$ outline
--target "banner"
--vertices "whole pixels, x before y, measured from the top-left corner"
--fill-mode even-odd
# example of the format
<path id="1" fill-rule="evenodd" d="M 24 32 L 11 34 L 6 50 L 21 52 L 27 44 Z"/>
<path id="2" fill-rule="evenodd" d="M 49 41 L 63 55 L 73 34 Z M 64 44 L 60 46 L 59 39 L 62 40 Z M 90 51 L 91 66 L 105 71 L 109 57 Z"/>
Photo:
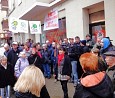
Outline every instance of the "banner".
<path id="1" fill-rule="evenodd" d="M 53 11 L 49 12 L 45 18 L 44 23 L 44 31 L 47 30 L 49 30 L 59 28 L 58 19 L 58 11 L 56 10 L 57 11 Z"/>
<path id="2" fill-rule="evenodd" d="M 30 29 L 30 33 L 33 34 L 41 34 L 41 22 L 39 21 L 29 21 Z"/>
<path id="3" fill-rule="evenodd" d="M 18 32 L 19 24 L 19 19 L 15 18 L 10 18 L 9 21 L 9 31 L 12 31 L 14 33 L 18 33 L 19 31 Z"/>
<path id="4" fill-rule="evenodd" d="M 24 20 L 19 20 L 19 26 L 18 30 L 19 32 L 28 33 L 28 21 Z"/>

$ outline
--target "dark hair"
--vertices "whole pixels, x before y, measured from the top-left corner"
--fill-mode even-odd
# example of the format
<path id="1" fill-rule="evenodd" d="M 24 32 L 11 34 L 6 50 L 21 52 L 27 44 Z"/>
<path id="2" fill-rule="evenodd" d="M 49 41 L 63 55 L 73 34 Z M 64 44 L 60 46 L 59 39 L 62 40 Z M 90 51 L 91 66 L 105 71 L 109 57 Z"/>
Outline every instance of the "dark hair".
<path id="1" fill-rule="evenodd" d="M 65 52 L 65 55 L 69 54 L 68 53 L 66 48 L 64 47 L 60 47 L 59 50 L 61 50 Z"/>
<path id="2" fill-rule="evenodd" d="M 79 36 L 76 36 L 75 39 L 77 38 L 81 39 L 80 38 Z"/>

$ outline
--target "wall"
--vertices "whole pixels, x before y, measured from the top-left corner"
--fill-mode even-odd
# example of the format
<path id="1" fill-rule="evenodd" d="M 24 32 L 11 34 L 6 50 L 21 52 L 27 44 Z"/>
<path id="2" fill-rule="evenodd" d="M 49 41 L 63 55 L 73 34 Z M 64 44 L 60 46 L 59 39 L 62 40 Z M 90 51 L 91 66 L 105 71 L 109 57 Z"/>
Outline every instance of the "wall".
<path id="1" fill-rule="evenodd" d="M 37 1 L 35 0 L 22 0 L 22 3 L 18 6 L 16 6 L 15 10 L 11 13 L 10 17 L 16 17 L 16 18 L 20 16 L 21 14 L 26 13 L 24 12 L 28 10 L 28 7 L 29 9 L 32 5 L 33 4 Z M 11 0 L 11 1 L 12 1 L 13 0 Z M 16 1 L 17 0 L 15 0 L 15 1 Z M 28 3 L 28 1 L 29 1 L 29 2 Z"/>
<path id="2" fill-rule="evenodd" d="M 104 5 L 105 3 L 105 18 L 106 22 L 105 20 L 106 30 L 106 35 L 110 37 L 110 39 L 114 40 L 112 42 L 115 46 L 115 10 L 114 12 L 115 8 L 115 0 L 111 0 L 111 3 L 109 0 L 105 0 Z"/>

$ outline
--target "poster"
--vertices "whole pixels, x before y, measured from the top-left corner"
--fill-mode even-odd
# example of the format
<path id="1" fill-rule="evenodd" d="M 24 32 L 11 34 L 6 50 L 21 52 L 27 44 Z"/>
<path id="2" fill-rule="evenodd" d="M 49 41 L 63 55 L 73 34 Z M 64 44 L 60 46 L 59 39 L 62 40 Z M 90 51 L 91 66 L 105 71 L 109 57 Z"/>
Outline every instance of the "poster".
<path id="1" fill-rule="evenodd" d="M 19 31 L 19 19 L 15 18 L 10 18 L 9 21 L 9 31 L 12 31 L 14 33 L 18 33 Z"/>
<path id="2" fill-rule="evenodd" d="M 41 34 L 41 22 L 39 21 L 29 21 L 30 31 L 31 34 Z"/>
<path id="3" fill-rule="evenodd" d="M 24 20 L 19 20 L 19 26 L 18 31 L 24 33 L 28 33 L 28 21 Z"/>
<path id="4" fill-rule="evenodd" d="M 47 14 L 44 21 L 44 32 L 46 30 L 50 30 L 59 28 L 58 19 L 58 11 L 56 10 L 57 11 L 52 11 Z"/>

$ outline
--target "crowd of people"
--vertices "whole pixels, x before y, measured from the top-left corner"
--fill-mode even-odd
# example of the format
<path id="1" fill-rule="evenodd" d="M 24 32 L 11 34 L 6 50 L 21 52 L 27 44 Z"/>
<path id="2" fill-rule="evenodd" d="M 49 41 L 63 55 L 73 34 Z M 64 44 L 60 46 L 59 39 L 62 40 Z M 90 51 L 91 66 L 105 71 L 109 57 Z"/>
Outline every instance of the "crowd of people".
<path id="1" fill-rule="evenodd" d="M 87 34 L 85 40 L 81 40 L 79 36 L 76 36 L 74 40 L 74 38 L 63 38 L 65 39 L 59 41 L 59 43 L 54 42 L 50 42 L 48 39 L 44 44 L 41 45 L 38 41 L 38 43 L 33 43 L 29 40 L 27 40 L 24 44 L 20 44 L 16 41 L 12 42 L 11 46 L 10 46 L 6 43 L 4 46 L 5 51 L 3 56 L 0 57 L 0 94 L 2 98 L 6 98 L 4 97 L 10 98 L 11 90 L 13 88 L 16 98 L 50 98 L 50 96 L 45 85 L 45 78 L 50 79 L 52 76 L 56 78 L 54 82 L 60 81 L 64 95 L 64 98 L 69 98 L 68 91 L 67 82 L 71 82 L 75 88 L 75 92 L 73 96 L 73 98 L 114 98 L 115 82 L 115 47 L 112 43 L 108 36 L 103 38 L 101 37 L 97 38 L 97 42 L 95 42 L 91 39 L 91 35 Z"/>

